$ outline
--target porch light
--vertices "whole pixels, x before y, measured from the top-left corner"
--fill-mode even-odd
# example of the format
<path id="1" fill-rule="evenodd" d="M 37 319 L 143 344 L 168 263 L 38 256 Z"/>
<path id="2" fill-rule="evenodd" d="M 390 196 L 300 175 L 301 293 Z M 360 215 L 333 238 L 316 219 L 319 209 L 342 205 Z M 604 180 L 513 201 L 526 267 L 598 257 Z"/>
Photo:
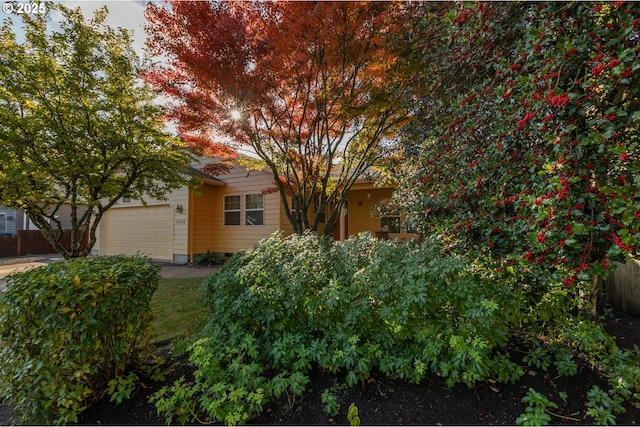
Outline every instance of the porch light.
<path id="1" fill-rule="evenodd" d="M 183 211 L 183 206 L 181 205 L 177 205 L 175 209 L 176 213 L 181 214 Z"/>

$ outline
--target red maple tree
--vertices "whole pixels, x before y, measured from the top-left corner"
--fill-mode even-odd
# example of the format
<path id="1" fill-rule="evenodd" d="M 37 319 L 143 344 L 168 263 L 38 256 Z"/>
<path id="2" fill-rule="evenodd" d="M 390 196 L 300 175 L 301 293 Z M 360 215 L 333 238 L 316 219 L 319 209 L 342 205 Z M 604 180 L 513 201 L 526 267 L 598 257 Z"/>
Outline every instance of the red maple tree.
<path id="1" fill-rule="evenodd" d="M 394 3 L 319 2 L 225 2 L 169 1 L 169 8 L 150 3 L 147 10 L 149 45 L 153 53 L 164 56 L 167 65 L 156 65 L 146 75 L 147 80 L 172 100 L 168 119 L 175 121 L 178 129 L 192 145 L 206 148 L 208 154 L 231 155 L 230 149 L 248 145 L 272 173 L 286 213 L 295 231 L 316 230 L 324 223 L 324 234 L 331 234 L 337 223 L 346 193 L 356 180 L 375 163 L 395 150 L 394 132 L 407 116 L 402 107 L 403 90 L 397 67 L 393 37 L 399 29 L 397 15 L 404 6 Z"/>

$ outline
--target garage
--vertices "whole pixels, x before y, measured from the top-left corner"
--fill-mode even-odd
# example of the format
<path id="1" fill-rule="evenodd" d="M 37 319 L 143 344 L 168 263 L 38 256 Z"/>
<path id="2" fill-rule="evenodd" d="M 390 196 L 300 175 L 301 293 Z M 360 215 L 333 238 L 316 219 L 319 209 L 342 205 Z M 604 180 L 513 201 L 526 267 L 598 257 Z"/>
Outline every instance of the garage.
<path id="1" fill-rule="evenodd" d="M 106 255 L 126 254 L 131 255 L 138 252 L 157 260 L 173 261 L 173 213 L 170 205 L 161 205 L 159 206 L 113 208 L 106 212 L 101 222 L 100 245 L 100 253 Z"/>

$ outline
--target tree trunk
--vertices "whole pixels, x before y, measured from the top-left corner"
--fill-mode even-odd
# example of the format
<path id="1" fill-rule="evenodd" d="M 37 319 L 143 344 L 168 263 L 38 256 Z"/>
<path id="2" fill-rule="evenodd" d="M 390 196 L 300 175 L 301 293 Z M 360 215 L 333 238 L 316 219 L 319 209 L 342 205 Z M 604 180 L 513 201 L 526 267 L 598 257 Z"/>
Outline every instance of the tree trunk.
<path id="1" fill-rule="evenodd" d="M 596 273 L 591 276 L 590 289 L 590 301 L 591 305 L 589 309 L 589 314 L 595 319 L 597 316 L 597 306 L 599 290 L 599 277 Z"/>

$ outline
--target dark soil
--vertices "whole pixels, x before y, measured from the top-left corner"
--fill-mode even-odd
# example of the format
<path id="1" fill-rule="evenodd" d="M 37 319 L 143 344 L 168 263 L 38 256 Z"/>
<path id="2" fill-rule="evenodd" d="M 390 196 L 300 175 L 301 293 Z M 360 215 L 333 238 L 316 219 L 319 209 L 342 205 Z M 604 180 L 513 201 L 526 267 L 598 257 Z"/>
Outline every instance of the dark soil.
<path id="1" fill-rule="evenodd" d="M 585 413 L 585 395 L 595 383 L 605 390 L 609 388 L 605 379 L 586 366 L 573 378 L 558 377 L 555 373 L 531 370 L 515 385 L 483 382 L 470 389 L 463 384 L 447 389 L 444 380 L 433 374 L 418 385 L 386 378 L 383 374 L 374 374 L 367 383 L 350 388 L 338 387 L 334 394 L 340 399 L 340 413 L 332 418 L 323 411 L 320 396 L 323 391 L 338 384 L 336 377 L 330 373 L 317 371 L 312 374 L 308 390 L 305 394 L 290 401 L 285 396 L 267 406 L 264 413 L 254 418 L 249 424 L 262 425 L 348 425 L 347 410 L 352 402 L 358 407 L 362 425 L 513 425 L 526 406 L 521 401 L 530 387 L 545 395 L 559 406 L 551 423 L 559 425 L 595 424 Z M 105 398 L 84 412 L 80 418 L 80 425 L 165 425 L 165 420 L 157 415 L 155 407 L 147 402 L 149 397 L 161 387 L 184 375 L 188 378 L 192 370 L 184 359 L 172 359 L 169 345 L 157 349 L 168 360 L 169 375 L 163 383 L 143 383 L 131 399 L 118 405 L 111 403 Z M 620 313 L 614 313 L 606 322 L 607 331 L 615 337 L 621 347 L 632 348 L 634 344 L 640 345 L 640 319 Z M 628 404 L 626 413 L 617 414 L 617 425 L 635 425 L 640 419 L 640 409 Z M 13 420 L 10 408 L 0 406 L 0 424 L 10 424 Z M 523 356 L 515 348 L 511 354 L 516 359 Z M 558 392 L 566 392 L 566 402 L 561 399 Z"/>

